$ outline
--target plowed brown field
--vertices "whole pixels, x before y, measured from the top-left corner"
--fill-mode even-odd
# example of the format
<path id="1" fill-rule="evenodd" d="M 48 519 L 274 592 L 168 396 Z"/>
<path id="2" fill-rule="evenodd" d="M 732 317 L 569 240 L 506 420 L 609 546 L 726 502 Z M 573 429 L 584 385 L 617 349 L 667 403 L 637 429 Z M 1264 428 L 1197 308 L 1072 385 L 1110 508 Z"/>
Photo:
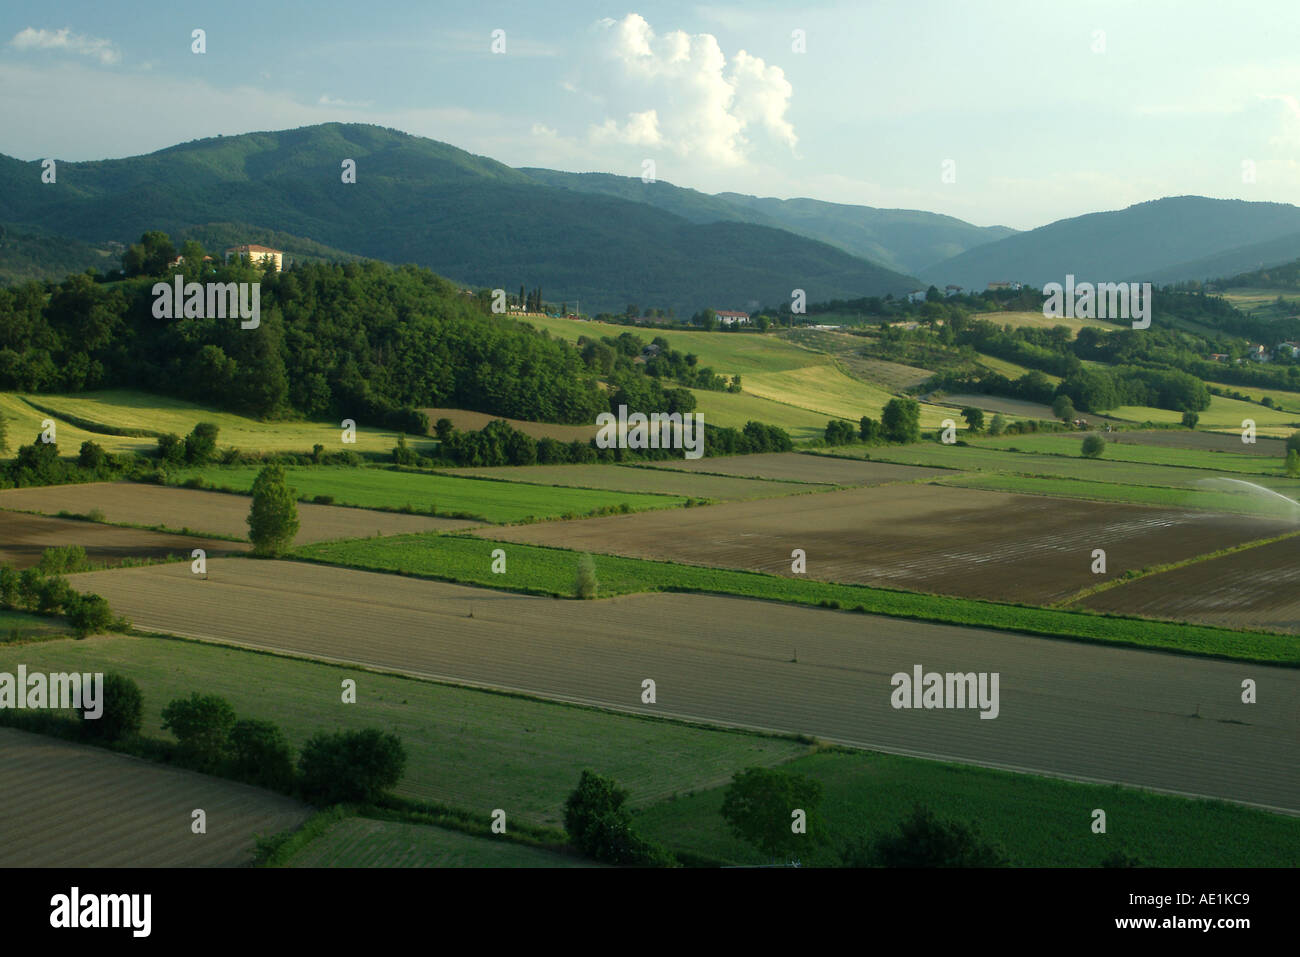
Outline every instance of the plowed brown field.
<path id="1" fill-rule="evenodd" d="M 85 515 L 95 508 L 101 509 L 107 522 L 149 526 L 163 525 L 170 529 L 188 528 L 196 532 L 247 538 L 250 497 L 225 493 L 134 483 L 94 483 L 0 490 L 0 509 L 15 509 L 53 514 L 63 511 Z M 299 503 L 300 530 L 295 544 L 326 540 L 456 529 L 475 526 L 482 523 L 364 509 Z"/>
<path id="2" fill-rule="evenodd" d="M 861 460 L 854 460 L 790 452 L 683 459 L 675 459 L 645 464 L 660 468 L 738 476 L 848 486 L 866 486 L 952 475 L 952 470 L 899 465 Z"/>
<path id="3" fill-rule="evenodd" d="M 56 546 L 81 545 L 92 563 L 115 564 L 129 558 L 160 558 L 172 555 L 189 557 L 193 548 L 203 548 L 209 556 L 247 552 L 251 546 L 244 543 L 106 525 L 83 521 L 12 512 L 0 512 L 0 561 L 21 569 L 37 565 L 45 548 Z"/>
<path id="4" fill-rule="evenodd" d="M 1262 691 L 1255 706 L 1240 703 L 1241 664 L 718 596 L 662 594 L 593 601 L 547 599 L 338 568 L 223 558 L 210 564 L 209 581 L 197 581 L 182 567 L 166 565 L 72 576 L 73 587 L 100 593 L 144 629 L 614 707 L 623 710 L 808 734 L 850 745 L 1103 781 L 1111 781 L 1300 810 L 1300 671 L 1250 665 Z M 926 670 L 1000 673 L 1000 715 L 991 721 L 970 710 L 896 710 L 891 707 L 891 675 L 919 664 Z M 642 704 L 642 681 L 656 681 L 657 704 Z"/>
<path id="5" fill-rule="evenodd" d="M 1092 502 L 925 485 L 852 489 L 752 503 L 727 503 L 701 508 L 484 530 L 478 534 L 495 539 L 718 567 L 791 575 L 791 550 L 806 551 L 808 578 L 1002 600 L 1048 604 L 1128 569 L 1171 562 L 1291 530 L 1291 523 L 1197 511 Z M 1092 550 L 1100 548 L 1107 552 L 1107 574 L 1092 574 Z"/>
<path id="6" fill-rule="evenodd" d="M 0 867 L 154 867 L 239 866 L 252 860 L 255 834 L 272 834 L 301 824 L 310 809 L 290 798 L 234 782 L 156 765 L 140 759 L 0 727 L 0 836 Z M 194 808 L 206 811 L 207 834 L 193 834 L 190 827 Z"/>
<path id="7" fill-rule="evenodd" d="M 1291 538 L 1140 579 L 1087 597 L 1079 603 L 1083 607 L 1112 612 L 1210 624 L 1235 628 L 1259 628 L 1300 633 L 1300 539 Z"/>

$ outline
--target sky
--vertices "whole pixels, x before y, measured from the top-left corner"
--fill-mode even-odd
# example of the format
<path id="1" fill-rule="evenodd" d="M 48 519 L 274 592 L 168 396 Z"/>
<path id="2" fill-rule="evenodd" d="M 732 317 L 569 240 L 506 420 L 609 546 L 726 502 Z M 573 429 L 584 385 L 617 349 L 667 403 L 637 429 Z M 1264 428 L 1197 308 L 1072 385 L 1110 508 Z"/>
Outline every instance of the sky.
<path id="1" fill-rule="evenodd" d="M 934 211 L 976 223 L 1026 229 L 1068 217 L 1174 195 L 1300 203 L 1300 20 L 1293 0 L 944 0 L 831 3 L 590 3 L 294 2 L 194 8 L 150 3 L 48 2 L 0 7 L 0 153 L 23 159 L 91 160 L 137 155 L 198 138 L 335 121 L 372 123 L 439 140 L 511 165 L 642 176 L 651 161 L 656 178 L 694 189 Z M 204 30 L 205 52 L 194 53 L 194 30 Z"/>

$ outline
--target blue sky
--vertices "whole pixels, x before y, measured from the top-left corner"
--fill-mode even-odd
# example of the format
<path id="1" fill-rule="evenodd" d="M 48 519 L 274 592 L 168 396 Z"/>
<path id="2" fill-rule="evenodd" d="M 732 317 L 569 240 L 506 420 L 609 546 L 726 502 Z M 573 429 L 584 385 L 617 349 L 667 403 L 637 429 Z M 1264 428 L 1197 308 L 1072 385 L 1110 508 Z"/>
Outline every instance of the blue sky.
<path id="1" fill-rule="evenodd" d="M 0 11 L 0 152 L 21 158 L 79 160 L 127 156 L 202 137 L 333 121 L 370 122 L 428 136 L 508 163 L 639 176 L 648 158 L 660 179 L 696 189 L 932 210 L 978 223 L 1030 228 L 1073 215 L 1182 194 L 1287 202 L 1300 202 L 1300 28 L 1293 1 L 1098 0 L 1086 3 L 1009 0 L 913 0 L 844 4 L 527 3 L 325 2 L 227 7 L 84 2 L 7 5 Z M 194 28 L 206 30 L 206 54 L 190 51 Z M 494 30 L 504 30 L 505 53 L 491 52 Z"/>

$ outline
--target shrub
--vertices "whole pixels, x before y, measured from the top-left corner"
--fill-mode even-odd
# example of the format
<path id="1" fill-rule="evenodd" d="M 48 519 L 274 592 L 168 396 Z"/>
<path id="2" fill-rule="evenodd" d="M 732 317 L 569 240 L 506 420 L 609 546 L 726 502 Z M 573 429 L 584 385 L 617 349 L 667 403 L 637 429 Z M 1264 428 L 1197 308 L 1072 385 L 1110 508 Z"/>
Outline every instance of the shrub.
<path id="1" fill-rule="evenodd" d="M 1006 429 L 1006 418 L 1000 413 L 996 413 L 992 418 L 989 427 L 989 434 L 992 436 L 1001 436 Z"/>
<path id="2" fill-rule="evenodd" d="M 583 599 L 594 599 L 597 593 L 598 585 L 595 568 L 594 561 L 591 555 L 585 554 L 579 557 L 575 579 L 574 588 L 576 597 Z"/>
<path id="3" fill-rule="evenodd" d="M 919 404 L 916 400 L 907 398 L 893 398 L 885 406 L 882 413 L 882 426 L 885 436 L 889 441 L 901 443 L 916 442 L 920 440 L 919 412 Z"/>
<path id="4" fill-rule="evenodd" d="M 19 586 L 20 576 L 17 570 L 7 564 L 0 564 L 0 607 L 11 609 L 19 607 L 20 601 L 20 590 Z"/>
<path id="5" fill-rule="evenodd" d="M 205 485 L 204 479 L 200 476 L 192 476 L 182 483 L 184 488 L 191 489 L 203 489 Z"/>
<path id="6" fill-rule="evenodd" d="M 671 863 L 671 858 L 664 849 L 639 837 L 633 830 L 631 814 L 625 806 L 628 794 L 611 779 L 602 777 L 589 770 L 583 770 L 578 786 L 565 801 L 565 827 L 572 844 L 587 857 L 604 863 L 620 865 L 663 866 Z"/>
<path id="7" fill-rule="evenodd" d="M 1097 458 L 1101 456 L 1105 448 L 1105 440 L 1100 435 L 1094 434 L 1090 434 L 1083 440 L 1081 448 L 1082 455 L 1089 458 Z"/>
<path id="8" fill-rule="evenodd" d="M 976 434 L 984 429 L 984 414 L 981 409 L 974 407 L 966 407 L 961 412 L 962 417 L 967 421 L 969 431 Z"/>
<path id="9" fill-rule="evenodd" d="M 77 639 L 109 630 L 113 624 L 113 615 L 108 601 L 100 595 L 89 593 L 81 595 L 74 595 L 66 604 L 67 619 Z"/>
<path id="10" fill-rule="evenodd" d="M 1195 429 L 1199 421 L 1199 416 L 1197 412 L 1193 411 L 1184 411 L 1181 418 L 1181 424 L 1185 427 L 1191 429 Z"/>
<path id="11" fill-rule="evenodd" d="M 172 432 L 159 437 L 157 441 L 157 449 L 159 458 L 165 463 L 176 465 L 183 464 L 185 456 L 185 447 L 182 438 Z"/>
<path id="12" fill-rule="evenodd" d="M 373 729 L 357 731 L 316 734 L 305 744 L 299 761 L 300 787 L 306 800 L 319 805 L 357 802 L 370 803 L 378 800 L 386 789 L 396 784 L 405 768 L 406 754 L 401 741 L 393 734 Z"/>
<path id="13" fill-rule="evenodd" d="M 86 440 L 81 444 L 78 460 L 79 467 L 96 473 L 104 466 L 106 459 L 106 454 L 103 448 L 91 440 Z"/>
<path id="14" fill-rule="evenodd" d="M 974 827 L 939 819 L 926 807 L 917 804 L 910 816 L 901 823 L 898 834 L 880 838 L 871 848 L 870 863 L 875 866 L 906 868 L 931 867 L 995 867 L 1008 865 L 1005 853 L 995 844 L 983 842 Z M 858 857 L 850 866 L 862 866 L 863 862 Z"/>
<path id="15" fill-rule="evenodd" d="M 327 505 L 332 505 L 336 499 L 331 495 L 320 494 L 315 496 L 312 501 L 316 504 Z"/>
<path id="16" fill-rule="evenodd" d="M 805 776 L 770 768 L 754 767 L 737 773 L 725 792 L 720 813 L 735 836 L 752 844 L 771 858 L 794 859 L 801 848 L 823 840 L 821 819 L 817 813 L 823 791 L 821 783 Z M 797 809 L 803 810 L 806 817 L 806 834 L 794 833 L 792 829 L 792 812 Z"/>
<path id="17" fill-rule="evenodd" d="M 397 441 L 397 445 L 393 450 L 393 460 L 397 465 L 412 466 L 417 465 L 418 457 L 417 453 L 408 446 L 404 435 L 399 435 Z"/>
<path id="18" fill-rule="evenodd" d="M 1286 447 L 1287 451 L 1295 451 L 1300 452 L 1300 430 L 1291 434 L 1286 440 Z"/>
<path id="19" fill-rule="evenodd" d="M 79 713 L 82 733 L 86 738 L 102 742 L 116 742 L 129 735 L 138 733 L 142 725 L 143 699 L 139 686 L 132 679 L 113 673 L 104 674 L 102 689 L 102 713 L 98 719 L 87 719 L 84 713 Z"/>
<path id="20" fill-rule="evenodd" d="M 179 742 L 182 757 L 198 770 L 217 771 L 229 756 L 230 734 L 236 722 L 236 714 L 229 702 L 217 695 L 201 695 L 195 692 L 187 699 L 175 699 L 162 710 L 163 728 L 172 732 Z"/>
<path id="21" fill-rule="evenodd" d="M 184 441 L 184 457 L 186 462 L 193 465 L 200 465 L 205 464 L 213 458 L 216 452 L 216 440 L 220 429 L 216 424 L 209 422 L 199 422 Z"/>
<path id="22" fill-rule="evenodd" d="M 1300 453 L 1295 449 L 1289 449 L 1285 461 L 1285 466 L 1288 476 L 1293 477 L 1300 477 Z"/>
<path id="23" fill-rule="evenodd" d="M 77 596 L 65 579 L 57 576 L 41 578 L 36 587 L 36 611 L 45 614 L 57 614 L 66 607 L 71 606 Z"/>
<path id="24" fill-rule="evenodd" d="M 51 575 L 74 573 L 89 569 L 89 564 L 84 547 L 76 545 L 46 547 L 37 567 L 42 574 Z"/>
<path id="25" fill-rule="evenodd" d="M 285 792 L 292 791 L 295 775 L 292 748 L 282 731 L 273 723 L 254 719 L 244 719 L 235 724 L 230 735 L 230 750 L 233 773 L 240 779 L 248 783 Z"/>

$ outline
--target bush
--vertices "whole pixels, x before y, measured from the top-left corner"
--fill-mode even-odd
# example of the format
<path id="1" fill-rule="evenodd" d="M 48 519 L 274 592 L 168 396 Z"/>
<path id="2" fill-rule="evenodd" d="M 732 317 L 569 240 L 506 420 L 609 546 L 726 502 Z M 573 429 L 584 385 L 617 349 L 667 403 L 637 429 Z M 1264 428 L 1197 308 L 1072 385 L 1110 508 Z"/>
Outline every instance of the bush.
<path id="1" fill-rule="evenodd" d="M 305 799 L 317 805 L 329 805 L 341 803 L 372 803 L 380 798 L 386 789 L 396 784 L 405 768 L 406 756 L 403 744 L 395 735 L 374 729 L 358 731 L 317 734 L 308 741 L 299 760 L 300 788 Z"/>
<path id="2" fill-rule="evenodd" d="M 216 424 L 209 422 L 199 422 L 184 441 L 184 457 L 186 462 L 192 465 L 200 465 L 205 464 L 213 458 L 216 452 L 216 440 L 219 433 L 219 428 Z"/>
<path id="3" fill-rule="evenodd" d="M 111 608 L 107 600 L 98 594 L 89 593 L 75 596 L 68 601 L 66 609 L 68 621 L 76 638 L 82 638 L 109 630 L 113 624 L 113 618 Z"/>
<path id="4" fill-rule="evenodd" d="M 671 858 L 664 849 L 639 837 L 633 830 L 631 814 L 625 806 L 628 794 L 611 779 L 602 777 L 589 770 L 583 770 L 578 786 L 565 801 L 565 828 L 571 842 L 583 855 L 600 862 L 619 865 L 662 866 L 671 864 Z"/>
<path id="5" fill-rule="evenodd" d="M 315 496 L 312 501 L 316 504 L 325 505 L 332 505 L 336 499 L 331 495 L 320 494 Z"/>
<path id="6" fill-rule="evenodd" d="M 65 607 L 69 607 L 78 597 L 64 578 L 56 576 L 40 579 L 36 586 L 36 609 L 39 613 L 52 615 L 60 613 Z"/>
<path id="7" fill-rule="evenodd" d="M 79 713 L 82 734 L 88 739 L 101 742 L 116 742 L 129 735 L 138 733 L 142 725 L 143 699 L 139 686 L 132 679 L 113 673 L 104 674 L 102 689 L 102 715 L 96 719 L 87 719 L 84 713 Z"/>
<path id="8" fill-rule="evenodd" d="M 984 429 L 984 414 L 981 409 L 974 407 L 967 407 L 961 410 L 962 417 L 966 420 L 969 431 L 976 434 Z"/>
<path id="9" fill-rule="evenodd" d="M 90 567 L 84 547 L 77 545 L 46 547 L 37 567 L 42 574 L 53 575 L 74 573 L 86 570 Z"/>
<path id="10" fill-rule="evenodd" d="M 182 757 L 190 764 L 200 770 L 215 771 L 223 765 L 229 756 L 230 736 L 236 721 L 235 711 L 228 701 L 216 695 L 201 695 L 195 692 L 187 699 L 175 699 L 162 710 L 163 728 L 172 732 L 179 742 Z"/>
<path id="11" fill-rule="evenodd" d="M 1193 411 L 1184 411 L 1181 418 L 1181 424 L 1188 429 L 1195 429 L 1199 421 L 1199 416 L 1197 412 Z"/>
<path id="12" fill-rule="evenodd" d="M 771 858 L 795 859 L 801 849 L 823 840 L 823 827 L 817 812 L 823 792 L 821 783 L 805 776 L 770 768 L 752 767 L 737 773 L 725 792 L 720 813 L 735 836 L 752 844 Z M 806 834 L 792 832 L 792 812 L 797 809 L 803 810 L 806 817 Z"/>
<path id="13" fill-rule="evenodd" d="M 1285 464 L 1287 474 L 1291 477 L 1300 477 L 1300 452 L 1294 449 L 1290 449 L 1287 453 Z"/>
<path id="14" fill-rule="evenodd" d="M 1300 430 L 1291 434 L 1286 440 L 1286 447 L 1287 451 L 1295 451 L 1300 452 Z"/>
<path id="15" fill-rule="evenodd" d="M 20 576 L 17 570 L 7 564 L 0 564 L 0 607 L 11 609 L 18 608 L 20 603 L 20 591 L 19 586 Z"/>
<path id="16" fill-rule="evenodd" d="M 97 473 L 104 465 L 107 457 L 103 448 L 91 440 L 86 440 L 81 444 L 78 460 L 78 467 Z"/>
<path id="17" fill-rule="evenodd" d="M 833 446 L 850 444 L 856 439 L 854 427 L 847 421 L 832 418 L 828 423 L 825 429 L 824 438 L 826 445 Z"/>
<path id="18" fill-rule="evenodd" d="M 417 453 L 408 446 L 404 435 L 399 435 L 397 441 L 397 445 L 393 450 L 393 460 L 397 465 L 412 466 L 417 464 L 418 457 Z"/>
<path id="19" fill-rule="evenodd" d="M 187 489 L 203 489 L 205 486 L 205 480 L 200 476 L 193 476 L 183 481 L 182 486 Z"/>
<path id="20" fill-rule="evenodd" d="M 990 436 L 999 436 L 1003 434 L 1006 429 L 1006 418 L 1000 413 L 996 413 L 992 418 L 988 429 Z"/>
<path id="21" fill-rule="evenodd" d="M 1090 434 L 1082 442 L 1081 450 L 1084 457 L 1093 458 L 1097 458 L 1101 456 L 1104 451 L 1106 444 L 1104 438 L 1096 434 Z"/>
<path id="22" fill-rule="evenodd" d="M 297 533 L 299 526 L 297 507 L 293 490 L 286 485 L 284 469 L 278 465 L 267 465 L 259 473 L 252 486 L 252 503 L 247 521 L 255 553 L 273 557 L 287 550 Z"/>
<path id="23" fill-rule="evenodd" d="M 159 458 L 165 463 L 175 465 L 183 464 L 185 457 L 185 447 L 182 438 L 172 432 L 159 437 L 157 441 L 157 449 Z"/>
<path id="24" fill-rule="evenodd" d="M 575 596 L 582 599 L 594 599 L 597 593 L 598 585 L 595 568 L 594 561 L 591 555 L 585 554 L 579 557 L 574 587 Z"/>
<path id="25" fill-rule="evenodd" d="M 885 406 L 882 413 L 882 426 L 886 439 L 892 442 L 903 443 L 912 443 L 920 440 L 919 411 L 919 404 L 915 399 L 893 398 Z"/>
<path id="26" fill-rule="evenodd" d="M 982 841 L 974 828 L 963 824 L 939 819 L 926 807 L 917 804 L 910 816 L 902 822 L 898 834 L 879 839 L 871 849 L 869 863 L 874 866 L 905 868 L 938 867 L 992 867 L 1007 866 L 1008 861 L 998 845 Z M 851 866 L 862 866 L 864 862 L 856 852 L 844 861 Z"/>
<path id="27" fill-rule="evenodd" d="M 1072 422 L 1076 417 L 1076 410 L 1073 401 L 1069 395 L 1062 394 L 1056 396 L 1052 403 L 1052 412 L 1054 417 L 1066 422 Z"/>
<path id="28" fill-rule="evenodd" d="M 231 731 L 230 742 L 231 768 L 236 777 L 248 783 L 284 792 L 291 792 L 294 781 L 294 768 L 292 747 L 280 729 L 272 722 L 250 719 L 237 721 Z"/>

